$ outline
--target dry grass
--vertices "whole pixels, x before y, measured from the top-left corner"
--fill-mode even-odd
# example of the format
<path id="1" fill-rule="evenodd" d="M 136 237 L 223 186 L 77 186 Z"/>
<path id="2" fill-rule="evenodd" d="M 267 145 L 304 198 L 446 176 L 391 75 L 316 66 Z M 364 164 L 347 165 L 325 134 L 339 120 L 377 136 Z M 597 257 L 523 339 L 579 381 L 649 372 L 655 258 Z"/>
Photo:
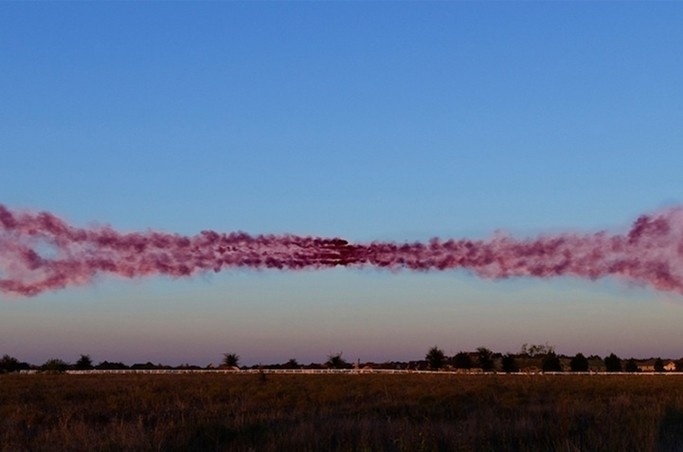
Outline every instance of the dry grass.
<path id="1" fill-rule="evenodd" d="M 663 376 L 585 376 L 367 375 L 266 375 L 197 374 L 189 375 L 0 375 L 0 451 L 194 450 L 274 451 L 278 450 L 403 451 L 472 450 L 644 451 L 683 450 L 683 377 Z"/>

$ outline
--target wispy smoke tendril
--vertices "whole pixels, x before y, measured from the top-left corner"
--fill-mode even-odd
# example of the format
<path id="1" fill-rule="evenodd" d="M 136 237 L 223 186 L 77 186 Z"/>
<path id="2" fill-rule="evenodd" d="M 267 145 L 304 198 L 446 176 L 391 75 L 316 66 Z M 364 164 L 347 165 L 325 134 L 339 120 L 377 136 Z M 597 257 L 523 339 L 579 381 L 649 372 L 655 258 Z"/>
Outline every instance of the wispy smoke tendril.
<path id="1" fill-rule="evenodd" d="M 517 239 L 505 236 L 496 236 L 489 240 L 445 240 L 434 238 L 428 242 L 402 243 L 386 242 L 350 243 L 340 238 L 326 238 L 291 235 L 250 235 L 243 232 L 221 233 L 205 230 L 193 236 L 156 232 L 120 233 L 109 227 L 83 228 L 74 227 L 50 213 L 15 212 L 0 204 L 0 291 L 28 297 L 73 285 L 89 284 L 98 274 L 113 274 L 132 279 L 149 275 L 190 276 L 200 272 L 225 270 L 238 267 L 289 270 L 318 269 L 340 266 L 369 267 L 423 271 L 467 269 L 484 278 L 574 276 L 595 279 L 613 275 L 660 290 L 683 294 L 683 207 L 639 217 L 626 234 L 612 234 L 603 231 L 589 234 L 561 234 L 540 236 L 532 239 Z"/>

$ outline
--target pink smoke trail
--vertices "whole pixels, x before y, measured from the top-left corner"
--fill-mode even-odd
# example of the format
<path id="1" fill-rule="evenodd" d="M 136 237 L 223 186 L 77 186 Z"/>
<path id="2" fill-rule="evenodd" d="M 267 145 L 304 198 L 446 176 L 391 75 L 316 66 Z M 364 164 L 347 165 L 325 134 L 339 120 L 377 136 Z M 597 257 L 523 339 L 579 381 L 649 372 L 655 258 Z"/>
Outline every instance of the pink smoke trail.
<path id="1" fill-rule="evenodd" d="M 258 269 L 274 268 L 284 270 L 319 269 L 340 266 L 415 270 L 419 271 L 467 269 L 484 278 L 504 278 L 518 276 L 548 277 L 569 275 L 593 279 L 614 275 L 664 291 L 683 293 L 683 207 L 639 217 L 625 235 L 611 234 L 603 231 L 589 234 L 558 234 L 523 240 L 500 236 L 487 240 L 442 240 L 435 238 L 426 243 L 404 243 L 380 242 L 354 244 L 339 238 L 304 237 L 293 235 L 250 235 L 242 232 L 224 233 L 205 231 L 193 236 L 155 232 L 121 233 L 109 227 L 77 228 L 46 212 L 35 213 L 15 212 L 0 204 L 0 292 L 34 297 L 42 292 L 91 283 L 95 275 L 108 273 L 130 278 L 152 275 L 188 276 L 201 272 L 243 267 Z"/>

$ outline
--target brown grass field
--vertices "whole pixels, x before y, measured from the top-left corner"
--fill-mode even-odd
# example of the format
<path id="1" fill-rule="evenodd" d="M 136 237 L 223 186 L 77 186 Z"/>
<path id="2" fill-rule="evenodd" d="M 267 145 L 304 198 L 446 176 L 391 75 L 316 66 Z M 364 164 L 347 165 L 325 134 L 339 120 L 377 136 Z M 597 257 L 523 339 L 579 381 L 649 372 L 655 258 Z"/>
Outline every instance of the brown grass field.
<path id="1" fill-rule="evenodd" d="M 455 375 L 451 374 L 351 375 L 201 374 L 160 375 L 40 375 L 0 375 L 0 451 L 187 451 L 221 450 L 240 451 L 371 451 L 375 450 L 402 451 L 478 450 L 485 451 L 668 451 L 683 450 L 683 376 L 574 375 Z"/>

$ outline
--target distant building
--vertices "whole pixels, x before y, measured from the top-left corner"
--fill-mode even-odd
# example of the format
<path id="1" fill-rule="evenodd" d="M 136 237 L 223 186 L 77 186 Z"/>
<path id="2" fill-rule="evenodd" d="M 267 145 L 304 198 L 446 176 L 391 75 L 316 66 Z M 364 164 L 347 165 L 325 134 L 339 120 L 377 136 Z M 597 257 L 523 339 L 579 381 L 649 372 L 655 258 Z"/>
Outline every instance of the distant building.
<path id="1" fill-rule="evenodd" d="M 670 372 L 675 371 L 676 369 L 676 363 L 673 361 L 668 360 L 664 365 L 664 370 Z"/>
<path id="2" fill-rule="evenodd" d="M 656 360 L 654 359 L 649 359 L 647 360 L 640 361 L 636 364 L 638 364 L 638 368 L 640 372 L 655 372 L 655 367 L 654 365 Z"/>
<path id="3" fill-rule="evenodd" d="M 638 367 L 641 372 L 656 372 L 655 365 L 657 359 L 648 359 L 644 360 L 638 362 Z M 669 360 L 665 360 L 667 361 L 663 361 L 663 370 L 669 372 L 676 370 L 676 365 L 675 361 Z"/>

